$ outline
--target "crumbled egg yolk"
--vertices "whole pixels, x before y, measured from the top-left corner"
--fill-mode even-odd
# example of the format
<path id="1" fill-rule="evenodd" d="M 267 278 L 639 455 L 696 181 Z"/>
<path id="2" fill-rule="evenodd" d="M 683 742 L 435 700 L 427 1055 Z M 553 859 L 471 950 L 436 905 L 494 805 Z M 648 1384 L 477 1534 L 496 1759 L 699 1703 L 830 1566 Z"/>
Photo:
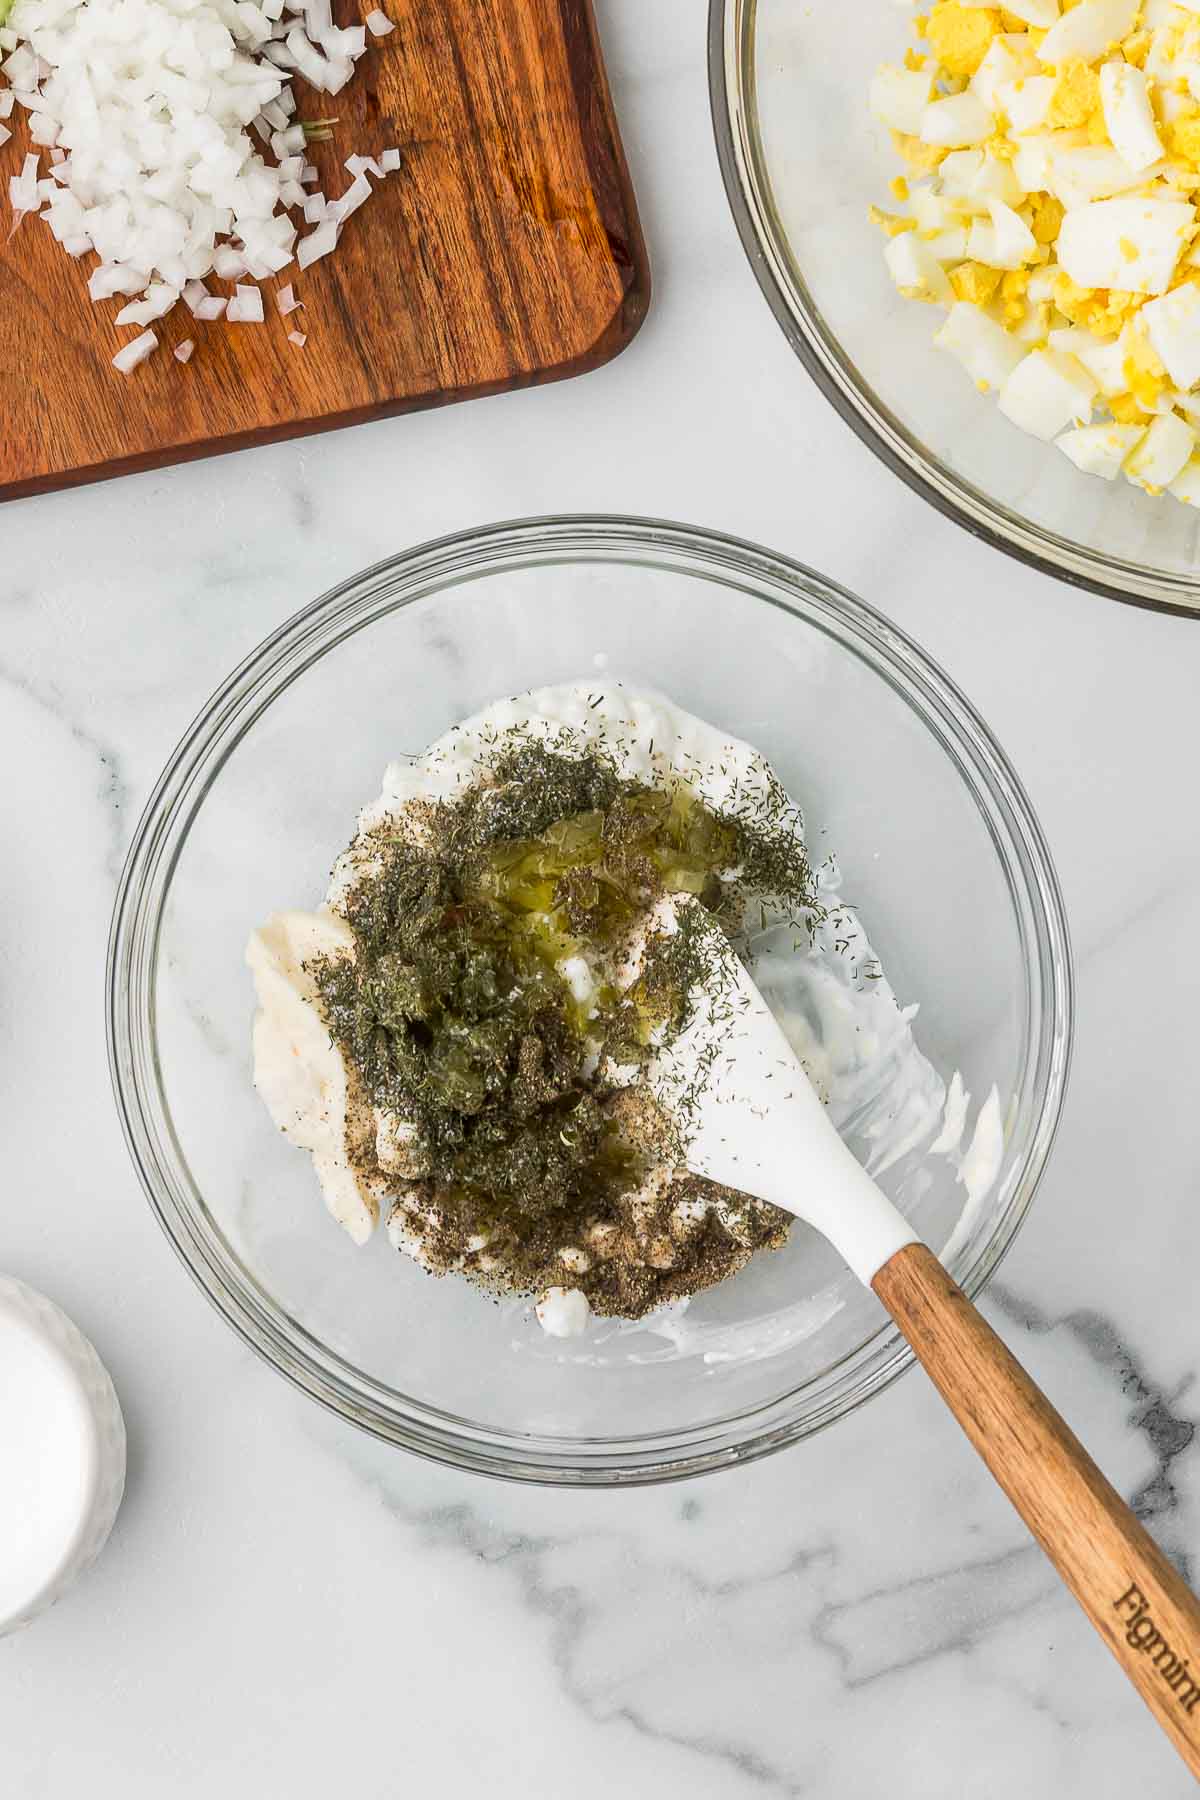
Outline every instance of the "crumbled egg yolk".
<path id="1" fill-rule="evenodd" d="M 1172 153 L 1194 169 L 1200 169 L 1200 109 L 1176 118 L 1167 128 L 1167 142 Z"/>
<path id="2" fill-rule="evenodd" d="M 907 161 L 914 173 L 925 174 L 935 171 L 941 164 L 948 152 L 942 148 L 924 143 L 919 137 L 895 130 L 892 135 L 897 152 Z"/>
<path id="3" fill-rule="evenodd" d="M 1060 201 L 1046 191 L 1038 191 L 1029 196 L 1025 212 L 1027 222 L 1037 243 L 1043 245 L 1051 245 L 1057 240 L 1065 210 Z"/>
<path id="4" fill-rule="evenodd" d="M 1053 297 L 1054 305 L 1066 321 L 1086 329 L 1101 337 L 1113 337 L 1120 333 L 1130 313 L 1139 310 L 1144 297 L 1138 294 L 1124 293 L 1118 290 L 1090 289 L 1078 286 L 1067 274 L 1059 273 L 1054 280 Z"/>
<path id="5" fill-rule="evenodd" d="M 1002 322 L 1012 325 L 1018 325 L 1025 319 L 1027 308 L 1026 303 L 1030 274 L 1027 269 L 1006 272 L 1000 280 L 1000 296 L 1002 303 Z"/>
<path id="6" fill-rule="evenodd" d="M 889 240 L 888 263 L 899 292 L 949 312 L 936 338 L 1014 423 L 1059 446 L 1079 469 L 1114 479 L 1122 470 L 1150 495 L 1169 490 L 1200 507 L 1200 146 L 1200 6 L 1155 7 L 1148 20 L 1136 0 L 1105 0 L 1102 20 L 1113 36 L 1100 41 L 1098 0 L 1047 0 L 1037 29 L 1006 7 L 936 0 L 911 20 L 916 45 L 877 75 L 871 103 L 907 167 L 890 187 L 899 211 L 871 210 Z"/>
<path id="7" fill-rule="evenodd" d="M 961 77 L 973 76 L 1001 28 L 1000 12 L 987 8 L 964 7 L 953 0 L 938 0 L 928 17 L 925 35 L 933 54 L 946 74 Z"/>
<path id="8" fill-rule="evenodd" d="M 888 237 L 893 237 L 916 229 L 916 221 L 884 210 L 876 206 L 871 206 L 869 215 L 871 222 L 883 230 Z"/>
<path id="9" fill-rule="evenodd" d="M 1057 82 L 1043 125 L 1049 129 L 1072 129 L 1088 126 L 1092 117 L 1101 107 L 1099 76 L 1095 70 L 1080 59 L 1072 59 L 1064 65 L 1057 78 Z"/>
<path id="10" fill-rule="evenodd" d="M 1143 69 L 1152 43 L 1150 31 L 1140 30 L 1132 33 L 1122 42 L 1121 51 L 1125 61 L 1139 69 Z"/>
<path id="11" fill-rule="evenodd" d="M 1001 271 L 973 262 L 964 262 L 951 270 L 949 277 L 953 290 L 959 299 L 973 304 L 981 308 L 986 308 L 995 296 L 1002 280 Z"/>
<path id="12" fill-rule="evenodd" d="M 1149 415 L 1144 412 L 1132 394 L 1127 393 L 1109 398 L 1108 407 L 1113 419 L 1121 424 L 1149 424 Z"/>

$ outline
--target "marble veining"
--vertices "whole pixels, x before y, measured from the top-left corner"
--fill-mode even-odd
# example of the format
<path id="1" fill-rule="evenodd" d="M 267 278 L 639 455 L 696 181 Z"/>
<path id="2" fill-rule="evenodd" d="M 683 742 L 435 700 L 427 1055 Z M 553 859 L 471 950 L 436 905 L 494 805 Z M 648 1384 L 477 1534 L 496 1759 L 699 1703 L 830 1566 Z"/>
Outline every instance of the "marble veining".
<path id="1" fill-rule="evenodd" d="M 112 1370 L 129 1426 L 129 1485 L 111 1543 L 75 1593 L 0 1650 L 0 1793 L 26 1800 L 193 1800 L 418 1794 L 525 1800 L 532 1789 L 602 1800 L 617 1792 L 706 1800 L 1100 1800 L 1127 1792 L 1181 1800 L 1195 1789 L 917 1372 L 832 1430 L 767 1462 L 680 1487 L 598 1494 L 506 1488 L 409 1459 L 333 1420 L 264 1367 L 203 1301 L 154 1224 L 123 1150 L 103 1059 L 102 966 L 115 879 L 138 814 L 175 742 L 218 682 L 295 608 L 397 548 L 487 520 L 546 511 L 628 511 L 716 526 L 778 547 L 858 590 L 922 642 L 977 703 L 1027 783 L 1056 856 L 1079 955 L 1078 1051 L 1064 1123 L 1041 1193 L 984 1307 L 1184 1572 L 1200 1571 L 1195 1271 L 1200 1261 L 1200 1109 L 1195 1105 L 1200 867 L 1194 831 L 1200 629 L 1098 600 L 1006 562 L 921 504 L 869 455 L 809 384 L 761 299 L 725 208 L 710 137 L 702 18 L 694 0 L 596 0 L 655 269 L 655 307 L 626 355 L 584 379 L 0 508 L 0 1104 L 6 1152 L 0 1267 L 47 1293 L 75 1317 Z M 464 693 L 487 685 L 467 648 L 456 674 Z"/>
<path id="2" fill-rule="evenodd" d="M 1005 1318 L 1040 1336 L 1061 1329 L 1077 1340 L 1098 1368 L 1114 1380 L 1129 1404 L 1129 1424 L 1145 1438 L 1156 1465 L 1153 1475 L 1127 1496 L 1135 1512 L 1153 1531 L 1186 1580 L 1192 1581 L 1194 1553 L 1179 1516 L 1183 1498 L 1173 1476 L 1174 1465 L 1192 1448 L 1196 1433 L 1195 1420 L 1176 1410 L 1195 1382 L 1190 1372 L 1165 1391 L 1141 1365 L 1108 1316 L 1089 1308 L 1076 1311 L 1054 1321 L 1029 1301 L 1018 1297 L 1004 1282 L 996 1282 L 990 1297 Z"/>

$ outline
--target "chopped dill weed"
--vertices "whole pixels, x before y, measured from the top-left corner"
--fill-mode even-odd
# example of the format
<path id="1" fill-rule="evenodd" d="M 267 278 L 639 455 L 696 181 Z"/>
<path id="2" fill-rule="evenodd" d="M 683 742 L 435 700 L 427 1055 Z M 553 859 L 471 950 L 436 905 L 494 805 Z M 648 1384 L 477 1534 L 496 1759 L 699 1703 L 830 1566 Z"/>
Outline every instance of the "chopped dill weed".
<path id="1" fill-rule="evenodd" d="M 788 1223 L 773 1209 L 678 1173 L 690 1096 L 674 1120 L 660 1113 L 642 1077 L 654 1053 L 686 1028 L 696 987 L 712 992 L 716 964 L 703 914 L 734 935 L 751 901 L 765 928 L 768 911 L 806 925 L 819 911 L 795 811 L 778 782 L 735 790 L 728 809 L 715 812 L 684 779 L 660 787 L 623 777 L 605 752 L 566 733 L 547 744 L 516 731 L 499 736 L 476 779 L 454 800 L 415 804 L 408 833 L 392 822 L 355 842 L 359 873 L 341 907 L 354 939 L 354 955 L 319 959 L 310 966 L 326 1023 L 380 1129 L 348 1132 L 347 1150 L 360 1173 L 390 1196 L 400 1236 L 418 1238 L 426 1265 L 441 1273 L 453 1267 L 497 1291 L 532 1293 L 557 1283 L 581 1287 L 596 1311 L 630 1317 L 725 1277 L 758 1246 L 783 1242 Z M 704 910 L 680 906 L 675 931 L 646 932 L 647 911 L 665 896 L 689 897 Z M 638 940 L 644 940 L 637 979 L 618 976 Z"/>

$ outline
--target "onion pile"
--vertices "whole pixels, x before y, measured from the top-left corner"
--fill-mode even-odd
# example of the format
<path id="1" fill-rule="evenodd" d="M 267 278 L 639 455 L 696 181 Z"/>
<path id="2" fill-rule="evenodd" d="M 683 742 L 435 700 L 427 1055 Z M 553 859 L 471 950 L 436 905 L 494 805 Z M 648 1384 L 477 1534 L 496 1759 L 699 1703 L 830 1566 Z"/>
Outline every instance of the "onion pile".
<path id="1" fill-rule="evenodd" d="M 87 286 L 94 301 L 127 296 L 116 322 L 143 328 L 112 360 L 126 374 L 158 347 L 150 326 L 183 299 L 195 317 L 257 323 L 265 316 L 258 284 L 298 260 L 302 269 L 335 248 L 343 221 L 372 194 L 369 175 L 381 178 L 399 166 L 399 152 L 348 159 L 350 186 L 334 201 L 316 190 L 317 172 L 304 157 L 309 138 L 329 135 L 330 121 L 299 122 L 289 77 L 294 72 L 325 94 L 337 94 L 348 82 L 368 40 L 393 28 L 383 13 L 373 11 L 364 25 L 341 30 L 333 23 L 329 0 L 16 0 L 0 31 L 6 89 L 0 88 L 0 120 L 11 114 L 14 101 L 27 110 L 33 151 L 8 184 L 15 228 L 28 213 L 41 216 L 69 255 L 98 257 Z M 239 283 L 231 300 L 208 294 L 203 279 L 210 274 Z M 300 208 L 313 229 L 300 239 L 288 209 Z"/>

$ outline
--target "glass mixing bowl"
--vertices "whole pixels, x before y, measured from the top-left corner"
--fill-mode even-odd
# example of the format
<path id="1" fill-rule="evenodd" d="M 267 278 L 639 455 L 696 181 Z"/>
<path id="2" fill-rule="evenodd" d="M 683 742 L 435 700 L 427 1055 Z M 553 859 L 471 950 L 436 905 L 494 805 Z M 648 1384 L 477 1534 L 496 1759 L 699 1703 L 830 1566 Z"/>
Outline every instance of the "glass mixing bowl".
<path id="1" fill-rule="evenodd" d="M 867 216 L 871 202 L 889 206 L 888 181 L 902 169 L 886 130 L 868 113 L 867 86 L 880 61 L 899 61 L 912 40 L 908 10 L 882 0 L 854 7 L 799 5 L 796 0 L 710 0 L 710 79 L 718 151 L 732 208 L 753 269 L 785 333 L 822 391 L 867 445 L 914 490 L 979 537 L 1050 574 L 1119 599 L 1190 614 L 1200 609 L 1200 512 L 1167 496 L 1156 500 L 1122 479 L 1113 485 L 1077 471 L 1060 451 L 1017 430 L 931 340 L 941 313 L 900 297 L 883 263 L 881 234 Z"/>
<path id="2" fill-rule="evenodd" d="M 943 1073 L 957 1068 L 978 1098 L 997 1082 L 1007 1123 L 1003 1168 L 983 1206 L 967 1209 L 948 1163 L 906 1207 L 936 1248 L 956 1234 L 949 1265 L 969 1292 L 979 1291 L 1030 1205 L 1061 1111 L 1070 1037 L 1072 976 L 1061 899 L 1040 831 L 1010 766 L 966 701 L 918 648 L 868 606 L 801 566 L 734 540 L 663 524 L 604 518 L 530 521 L 448 538 L 377 566 L 307 607 L 250 656 L 215 695 L 170 760 L 140 824 L 117 897 L 108 978 L 110 1048 L 117 1102 L 140 1179 L 167 1234 L 215 1306 L 279 1371 L 339 1413 L 396 1444 L 461 1467 L 529 1480 L 600 1484 L 659 1480 L 727 1465 L 787 1445 L 861 1403 L 901 1371 L 910 1356 L 875 1300 L 808 1229 L 690 1306 L 686 1340 L 610 1322 L 571 1342 L 546 1339 L 519 1302 L 498 1305 L 456 1279 L 433 1280 L 377 1236 L 358 1250 L 325 1213 L 308 1158 L 276 1132 L 251 1086 L 252 989 L 242 956 L 249 931 L 275 908 L 317 904 L 333 861 L 393 756 L 417 749 L 498 695 L 607 672 L 656 689 L 763 750 L 806 809 L 812 844 L 835 850 L 900 1000 L 920 1000 L 919 1042 Z"/>

